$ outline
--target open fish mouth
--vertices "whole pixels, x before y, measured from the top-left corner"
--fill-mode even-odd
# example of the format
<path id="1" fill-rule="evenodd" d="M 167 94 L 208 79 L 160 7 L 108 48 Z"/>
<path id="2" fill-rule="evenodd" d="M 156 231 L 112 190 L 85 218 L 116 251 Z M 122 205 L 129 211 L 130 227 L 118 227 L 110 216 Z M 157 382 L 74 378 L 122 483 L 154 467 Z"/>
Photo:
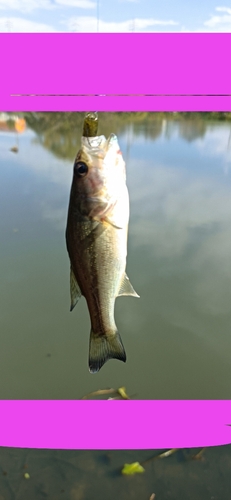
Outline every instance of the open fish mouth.
<path id="1" fill-rule="evenodd" d="M 92 137 L 88 137 L 82 136 L 81 141 L 81 145 L 83 149 L 87 152 L 89 152 L 91 156 L 101 158 L 102 158 L 102 160 L 111 149 L 111 154 L 120 153 L 120 150 L 117 137 L 117 136 L 113 133 L 109 135 L 108 140 L 104 135 Z"/>
<path id="2" fill-rule="evenodd" d="M 97 136 L 98 128 L 98 116 L 97 112 L 88 112 L 85 116 L 81 141 L 81 144 L 84 149 L 90 149 L 91 156 L 95 156 L 99 157 L 104 158 L 110 148 L 113 150 L 112 153 L 120 153 L 117 137 L 114 133 L 111 133 L 107 139 L 104 135 Z"/>

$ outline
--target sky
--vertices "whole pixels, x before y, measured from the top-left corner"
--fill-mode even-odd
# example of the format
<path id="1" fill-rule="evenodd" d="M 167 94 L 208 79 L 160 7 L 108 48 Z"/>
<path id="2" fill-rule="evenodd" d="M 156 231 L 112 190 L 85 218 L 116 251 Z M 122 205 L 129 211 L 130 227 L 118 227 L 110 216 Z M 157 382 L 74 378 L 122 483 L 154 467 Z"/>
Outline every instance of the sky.
<path id="1" fill-rule="evenodd" d="M 84 0 L 0 0 L 0 32 L 123 32 L 231 32 L 231 2 L 227 0 L 222 3 L 218 0 L 194 0 L 190 2 L 183 0 L 164 0 L 160 1 L 154 0 Z"/>

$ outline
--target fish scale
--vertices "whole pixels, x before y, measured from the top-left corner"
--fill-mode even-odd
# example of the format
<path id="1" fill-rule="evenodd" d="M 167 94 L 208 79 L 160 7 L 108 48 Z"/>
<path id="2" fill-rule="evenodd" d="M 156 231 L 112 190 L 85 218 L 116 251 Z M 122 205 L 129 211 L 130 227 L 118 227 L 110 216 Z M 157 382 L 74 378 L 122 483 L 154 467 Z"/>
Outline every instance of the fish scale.
<path id="1" fill-rule="evenodd" d="M 90 136 L 97 131 L 95 113 L 90 113 L 85 118 L 81 148 L 76 156 L 71 189 L 66 232 L 66 240 L 71 266 L 70 288 L 71 292 L 71 309 L 72 311 L 82 294 L 86 298 L 91 321 L 90 343 L 89 350 L 89 368 L 91 373 L 97 373 L 106 361 L 113 358 L 126 362 L 126 355 L 122 341 L 114 320 L 114 310 L 116 297 L 122 295 L 138 296 L 131 284 L 126 274 L 127 240 L 129 213 L 129 199 L 126 185 L 125 164 L 115 135 L 111 134 L 107 140 L 104 136 Z M 91 127 L 91 119 L 94 122 Z"/>

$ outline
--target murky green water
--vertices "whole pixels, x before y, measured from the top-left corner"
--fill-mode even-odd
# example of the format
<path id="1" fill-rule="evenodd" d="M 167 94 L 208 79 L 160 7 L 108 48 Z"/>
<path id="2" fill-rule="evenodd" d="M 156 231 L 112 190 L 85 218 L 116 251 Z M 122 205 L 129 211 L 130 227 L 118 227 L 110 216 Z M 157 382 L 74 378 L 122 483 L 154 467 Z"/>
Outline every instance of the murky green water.
<path id="1" fill-rule="evenodd" d="M 130 114 L 100 116 L 100 133 L 116 132 L 127 166 L 127 179 L 130 196 L 131 213 L 129 235 L 127 272 L 141 299 L 122 297 L 116 300 L 116 322 L 124 343 L 127 355 L 127 364 L 111 359 L 96 376 L 88 373 L 88 351 L 90 324 L 85 299 L 81 300 L 73 312 L 69 313 L 69 262 L 64 238 L 74 155 L 78 151 L 83 116 L 59 114 L 33 115 L 26 117 L 31 126 L 17 138 L 13 131 L 0 132 L 0 225 L 1 231 L 0 280 L 0 399 L 77 399 L 92 391 L 104 388 L 125 386 L 129 395 L 137 399 L 231 399 L 231 166 L 231 123 L 196 119 L 141 116 L 133 122 Z M 18 143 L 18 154 L 9 150 Z"/>
<path id="2" fill-rule="evenodd" d="M 20 449 L 0 448 L 0 465 L 2 472 L 0 478 L 0 498 L 6 500 L 42 500 L 47 498 L 51 500 L 86 500 L 93 499 L 150 500 L 151 495 L 155 493 L 155 500 L 230 500 L 230 488 L 231 446 L 220 447 L 207 449 L 202 456 L 202 460 L 191 460 L 192 456 L 199 451 L 198 449 L 190 450 L 181 450 L 170 457 L 151 461 L 144 464 L 145 472 L 134 476 L 121 476 L 121 469 L 125 463 L 142 462 L 158 454 L 158 451 L 142 450 L 118 451 L 27 450 Z M 25 478 L 24 474 L 28 474 L 29 478 Z"/>

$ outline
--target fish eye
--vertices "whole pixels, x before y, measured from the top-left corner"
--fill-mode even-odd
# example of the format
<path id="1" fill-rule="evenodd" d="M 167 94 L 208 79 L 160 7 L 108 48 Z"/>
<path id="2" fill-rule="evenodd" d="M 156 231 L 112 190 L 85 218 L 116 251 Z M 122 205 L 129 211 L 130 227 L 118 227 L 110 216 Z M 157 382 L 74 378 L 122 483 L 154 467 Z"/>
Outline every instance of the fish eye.
<path id="1" fill-rule="evenodd" d="M 78 175 L 76 176 L 82 177 L 86 176 L 86 175 L 88 172 L 88 167 L 84 162 L 78 161 L 74 166 L 74 172 Z"/>

